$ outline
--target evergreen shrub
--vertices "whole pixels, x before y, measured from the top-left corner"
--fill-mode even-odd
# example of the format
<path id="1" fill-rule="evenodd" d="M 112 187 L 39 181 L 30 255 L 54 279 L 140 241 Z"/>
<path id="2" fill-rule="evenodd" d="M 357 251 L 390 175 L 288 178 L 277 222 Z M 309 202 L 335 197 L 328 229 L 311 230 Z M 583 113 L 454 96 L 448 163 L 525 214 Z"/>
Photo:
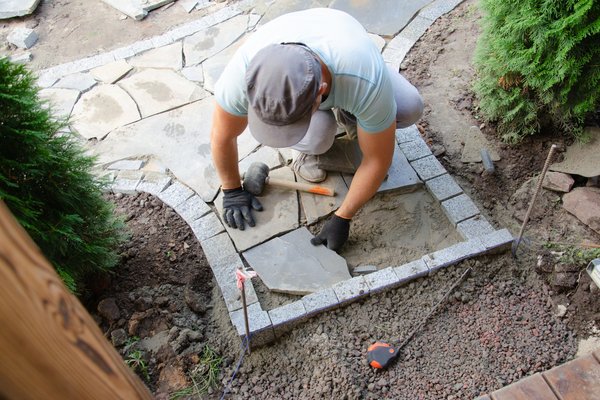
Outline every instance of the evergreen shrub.
<path id="1" fill-rule="evenodd" d="M 118 263 L 117 248 L 124 238 L 122 221 L 113 214 L 114 208 L 102 195 L 102 182 L 93 176 L 90 172 L 94 162 L 70 136 L 57 134 L 66 125 L 66 121 L 55 118 L 49 105 L 39 99 L 34 77 L 21 65 L 13 64 L 5 58 L 0 58 L 0 197 L 53 265 L 69 289 L 76 293 L 81 290 L 86 277 L 101 271 L 108 271 Z"/>
<path id="2" fill-rule="evenodd" d="M 479 0 L 483 11 L 482 33 L 478 41 L 474 62 L 478 75 L 474 88 L 480 100 L 480 109 L 485 119 L 498 122 L 498 132 L 505 141 L 516 143 L 528 135 L 538 133 L 542 128 L 551 127 L 581 139 L 586 118 L 592 117 L 600 106 L 600 0 Z"/>

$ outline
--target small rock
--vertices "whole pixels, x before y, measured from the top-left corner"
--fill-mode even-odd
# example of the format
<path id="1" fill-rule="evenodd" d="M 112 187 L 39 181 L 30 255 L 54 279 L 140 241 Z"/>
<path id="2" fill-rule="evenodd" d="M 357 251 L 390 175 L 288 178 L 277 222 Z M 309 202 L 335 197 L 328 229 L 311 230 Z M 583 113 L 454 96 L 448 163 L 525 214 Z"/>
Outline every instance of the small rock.
<path id="1" fill-rule="evenodd" d="M 100 301 L 97 307 L 98 313 L 104 318 L 111 322 L 118 320 L 120 317 L 120 311 L 118 307 L 114 298 L 107 298 Z"/>
<path id="2" fill-rule="evenodd" d="M 115 330 L 111 332 L 111 340 L 113 344 L 113 346 L 118 347 L 120 347 L 124 345 L 127 341 L 127 334 L 125 330 L 120 328 Z"/>
<path id="3" fill-rule="evenodd" d="M 555 287 L 562 288 L 572 288 L 576 287 L 577 283 L 578 275 L 577 273 L 566 273 L 555 273 L 553 276 L 552 283 Z"/>
<path id="4" fill-rule="evenodd" d="M 563 305 L 559 304 L 558 306 L 557 304 L 557 310 L 555 314 L 556 317 L 561 318 L 565 316 L 567 311 L 567 307 Z"/>
<path id="5" fill-rule="evenodd" d="M 573 190 L 563 196 L 563 207 L 570 213 L 576 216 L 581 221 L 597 233 L 600 233 L 600 218 L 598 217 L 600 214 L 600 189 L 592 187 L 581 187 Z"/>
<path id="6" fill-rule="evenodd" d="M 20 48 L 27 49 L 31 47 L 35 44 L 38 39 L 38 35 L 32 29 L 24 28 L 16 28 L 8 35 L 7 40 L 10 43 Z"/>
<path id="7" fill-rule="evenodd" d="M 546 189 L 558 192 L 566 193 L 570 192 L 574 184 L 574 179 L 569 175 L 564 173 L 558 172 L 549 171 L 545 176 L 543 183 L 543 187 Z"/>

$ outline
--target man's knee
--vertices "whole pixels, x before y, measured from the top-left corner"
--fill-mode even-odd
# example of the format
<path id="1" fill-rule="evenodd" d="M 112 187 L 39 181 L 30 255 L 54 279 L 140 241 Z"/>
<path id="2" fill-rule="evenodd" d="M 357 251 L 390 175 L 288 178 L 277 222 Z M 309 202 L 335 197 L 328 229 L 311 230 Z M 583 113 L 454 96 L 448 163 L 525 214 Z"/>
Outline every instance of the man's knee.
<path id="1" fill-rule="evenodd" d="M 396 119 L 398 128 L 405 128 L 417 122 L 423 114 L 424 108 L 423 99 L 416 89 L 405 94 L 399 104 L 397 104 L 397 115 Z"/>

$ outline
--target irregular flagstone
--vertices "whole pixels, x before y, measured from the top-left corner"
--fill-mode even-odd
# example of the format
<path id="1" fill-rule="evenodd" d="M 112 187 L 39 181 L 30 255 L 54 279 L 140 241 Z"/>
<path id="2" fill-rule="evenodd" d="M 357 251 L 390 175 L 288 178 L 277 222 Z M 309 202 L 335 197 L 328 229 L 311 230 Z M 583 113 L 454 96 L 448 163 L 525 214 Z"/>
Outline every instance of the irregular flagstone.
<path id="1" fill-rule="evenodd" d="M 260 144 L 254 137 L 250 132 L 248 128 L 246 128 L 241 135 L 237 137 L 238 151 L 238 156 L 239 160 L 242 160 L 255 150 Z"/>
<path id="2" fill-rule="evenodd" d="M 270 170 L 281 166 L 281 160 L 279 157 L 279 153 L 274 149 L 266 146 L 262 146 L 256 151 L 251 153 L 239 162 L 239 170 L 241 174 L 247 171 L 250 165 L 254 162 L 261 162 L 266 164 Z"/>
<path id="3" fill-rule="evenodd" d="M 140 115 L 137 107 L 134 101 L 124 90 L 117 86 L 113 85 L 100 85 L 83 95 L 75 105 L 72 116 L 73 123 L 72 128 L 79 134 L 88 139 L 95 138 L 102 139 L 110 132 L 115 129 L 122 126 L 136 121 L 140 119 Z"/>
<path id="4" fill-rule="evenodd" d="M 288 0 L 284 1 L 262 1 L 256 2 L 254 12 L 264 15 L 260 23 L 265 23 L 283 14 L 291 12 L 305 10 L 309 8 L 320 7 L 329 7 L 331 0 Z"/>
<path id="5" fill-rule="evenodd" d="M 416 190 L 424 184 L 422 182 L 402 151 L 396 145 L 391 165 L 386 178 L 382 183 L 377 193 L 382 193 L 390 191 L 398 191 L 398 193 L 408 193 Z M 343 176 L 348 188 L 352 184 L 353 175 L 345 174 Z"/>
<path id="6" fill-rule="evenodd" d="M 177 42 L 172 44 L 148 51 L 138 56 L 132 58 L 127 61 L 134 67 L 147 68 L 169 68 L 175 70 L 181 70 L 183 65 L 182 42 Z"/>
<path id="7" fill-rule="evenodd" d="M 203 87 L 210 92 L 214 94 L 214 85 L 222 73 L 225 67 L 239 48 L 243 42 L 242 38 L 216 55 L 209 58 L 202 62 L 204 77 L 204 83 Z"/>
<path id="8" fill-rule="evenodd" d="M 92 151 L 98 156 L 101 163 L 105 163 L 125 158 L 133 158 L 145 155 L 153 155 L 169 168 L 179 181 L 183 182 L 201 196 L 205 202 L 211 202 L 216 196 L 220 183 L 215 172 L 210 152 L 210 124 L 202 122 L 210 120 L 214 107 L 212 99 L 203 100 L 157 115 L 142 120 L 114 131 L 107 137 L 92 147 Z"/>
<path id="9" fill-rule="evenodd" d="M 199 64 L 206 59 L 218 53 L 229 46 L 239 38 L 246 32 L 248 24 L 248 15 L 239 15 L 222 23 L 198 32 L 184 39 L 183 46 L 186 62 L 189 65 Z"/>
<path id="10" fill-rule="evenodd" d="M 28 15 L 32 13 L 37 7 L 41 0 L 2 0 L 0 3 L 0 19 L 5 19 L 22 16 Z"/>
<path id="11" fill-rule="evenodd" d="M 101 0 L 130 17 L 136 20 L 141 20 L 147 15 L 149 11 L 153 10 L 169 3 L 171 3 L 175 0 L 142 0 L 144 1 L 136 0 Z"/>
<path id="12" fill-rule="evenodd" d="M 67 76 L 59 80 L 53 87 L 56 88 L 72 89 L 77 90 L 81 92 L 85 92 L 87 91 L 97 84 L 97 82 L 90 73 L 76 73 Z"/>
<path id="13" fill-rule="evenodd" d="M 491 147 L 491 143 L 487 141 L 484 135 L 477 126 L 471 126 L 464 138 L 465 145 L 462 152 L 461 159 L 462 163 L 471 163 L 482 162 L 481 153 L 481 149 L 486 148 L 491 156 L 492 161 L 499 161 L 500 157 L 496 151 Z"/>
<path id="14" fill-rule="evenodd" d="M 356 18 L 369 32 L 387 36 L 392 36 L 399 32 L 417 13 L 420 9 L 429 4 L 432 0 L 415 0 L 407 2 L 399 2 L 396 0 L 381 0 L 373 2 L 369 1 L 343 0 L 336 0 L 331 4 L 331 8 L 339 9 L 348 13 Z"/>
<path id="15" fill-rule="evenodd" d="M 256 222 L 256 227 L 248 227 L 243 231 L 226 226 L 227 231 L 239 251 L 244 251 L 282 233 L 289 231 L 298 227 L 298 204 L 296 191 L 288 189 L 272 187 L 267 186 L 263 192 L 262 196 L 258 197 L 263 206 L 264 210 L 260 212 L 254 210 L 253 215 Z M 271 171 L 269 175 L 279 179 L 294 181 L 294 175 L 291 169 L 287 167 L 285 167 Z M 219 217 L 222 218 L 223 207 L 222 206 L 222 191 L 218 196 L 214 203 L 218 210 Z"/>
<path id="16" fill-rule="evenodd" d="M 600 188 L 588 187 L 581 187 L 573 190 L 563 196 L 563 207 L 570 213 L 576 216 L 577 218 L 596 232 L 600 234 Z"/>
<path id="17" fill-rule="evenodd" d="M 51 109 L 54 111 L 54 116 L 58 118 L 68 118 L 71 114 L 72 110 L 80 95 L 80 92 L 76 90 L 66 89 L 59 89 L 51 88 L 49 89 L 44 89 L 39 92 L 39 97 L 50 102 Z"/>
<path id="18" fill-rule="evenodd" d="M 112 84 L 120 79 L 134 68 L 124 60 L 118 60 L 110 63 L 93 69 L 90 72 L 95 79 L 101 82 Z"/>
<path id="19" fill-rule="evenodd" d="M 584 144 L 578 141 L 568 147 L 564 155 L 563 162 L 552 164 L 549 169 L 553 171 L 579 175 L 586 177 L 594 177 L 600 175 L 600 128 L 594 127 L 586 127 L 585 134 L 589 135 L 590 141 Z"/>
<path id="20" fill-rule="evenodd" d="M 206 97 L 208 93 L 198 86 L 183 78 L 174 72 L 169 70 L 153 69 L 148 69 L 140 72 L 120 81 L 119 85 L 129 93 L 136 102 L 139 108 L 143 118 L 169 110 L 192 102 Z"/>
<path id="21" fill-rule="evenodd" d="M 328 288 L 337 283 L 342 282 L 351 278 L 345 260 L 335 252 L 323 246 L 314 246 L 309 242 L 313 235 L 305 228 L 301 228 L 269 241 L 243 253 L 244 258 L 257 273 L 263 282 L 270 290 L 287 293 L 304 295 Z"/>
<path id="22" fill-rule="evenodd" d="M 349 189 L 340 173 L 328 173 L 328 178 L 317 185 L 333 188 L 336 194 L 334 197 L 319 195 L 301 191 L 300 194 L 302 206 L 307 224 L 309 225 L 330 214 L 340 207 Z M 297 175 L 298 182 L 310 184 L 310 182 L 306 181 Z"/>
<path id="23" fill-rule="evenodd" d="M 196 6 L 199 0 L 180 0 L 176 2 L 188 13 L 190 13 Z"/>
<path id="24" fill-rule="evenodd" d="M 197 65 L 199 66 L 194 66 L 183 68 L 181 71 L 182 75 L 187 79 L 194 82 L 198 82 L 199 84 L 203 84 L 204 80 L 204 73 L 202 65 Z"/>

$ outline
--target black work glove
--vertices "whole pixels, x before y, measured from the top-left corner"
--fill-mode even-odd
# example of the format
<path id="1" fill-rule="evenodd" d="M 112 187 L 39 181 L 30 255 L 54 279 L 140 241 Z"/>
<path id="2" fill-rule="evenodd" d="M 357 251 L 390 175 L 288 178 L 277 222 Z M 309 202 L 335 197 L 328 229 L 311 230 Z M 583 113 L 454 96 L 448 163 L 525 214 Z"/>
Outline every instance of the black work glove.
<path id="1" fill-rule="evenodd" d="M 252 213 L 252 209 L 259 211 L 263 210 L 261 203 L 250 193 L 246 191 L 241 187 L 233 189 L 223 189 L 223 219 L 227 225 L 233 228 L 237 228 L 241 230 L 245 229 L 244 219 L 250 227 L 256 226 Z"/>
<path id="2" fill-rule="evenodd" d="M 316 245 L 325 244 L 330 250 L 338 251 L 346 241 L 348 239 L 351 220 L 340 217 L 334 214 L 325 224 L 318 235 L 311 239 L 311 244 Z"/>

